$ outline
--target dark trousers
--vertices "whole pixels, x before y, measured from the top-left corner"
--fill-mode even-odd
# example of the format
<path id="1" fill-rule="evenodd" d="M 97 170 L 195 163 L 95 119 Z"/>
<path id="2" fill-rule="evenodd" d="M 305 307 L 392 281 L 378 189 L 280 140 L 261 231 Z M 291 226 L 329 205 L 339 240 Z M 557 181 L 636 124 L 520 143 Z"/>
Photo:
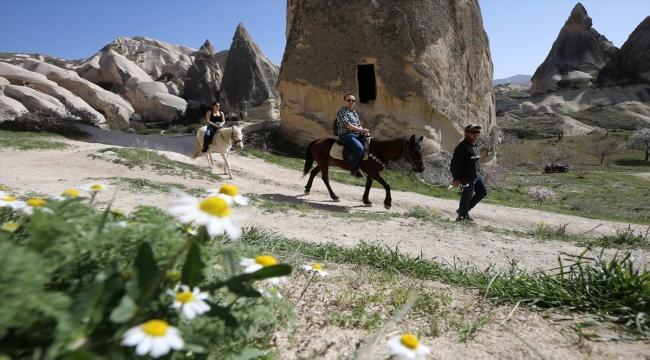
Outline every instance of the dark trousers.
<path id="1" fill-rule="evenodd" d="M 362 143 L 363 139 L 363 135 L 359 133 L 350 133 L 350 134 L 339 135 L 339 141 L 352 150 L 353 154 L 352 166 L 352 170 L 358 170 L 361 159 L 363 155 L 364 148 Z"/>
<path id="2" fill-rule="evenodd" d="M 215 134 L 219 131 L 218 130 L 217 128 L 210 125 L 209 125 L 204 135 L 203 150 L 201 151 L 207 151 L 209 146 L 212 142 Z"/>
<path id="3" fill-rule="evenodd" d="M 479 175 L 475 178 L 461 178 L 460 184 L 463 186 L 458 212 L 459 216 L 467 217 L 469 211 L 475 207 L 488 193 L 486 186 L 481 175 Z"/>

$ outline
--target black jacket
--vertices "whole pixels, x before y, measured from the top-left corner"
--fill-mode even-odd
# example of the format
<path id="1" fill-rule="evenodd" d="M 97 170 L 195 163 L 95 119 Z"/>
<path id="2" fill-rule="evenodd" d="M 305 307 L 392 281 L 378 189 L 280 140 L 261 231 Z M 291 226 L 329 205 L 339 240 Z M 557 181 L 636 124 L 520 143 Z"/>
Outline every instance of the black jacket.
<path id="1" fill-rule="evenodd" d="M 480 153 L 476 144 L 472 144 L 466 139 L 458 144 L 454 151 L 450 166 L 450 170 L 454 180 L 459 180 L 462 178 L 476 178 L 480 173 Z"/>

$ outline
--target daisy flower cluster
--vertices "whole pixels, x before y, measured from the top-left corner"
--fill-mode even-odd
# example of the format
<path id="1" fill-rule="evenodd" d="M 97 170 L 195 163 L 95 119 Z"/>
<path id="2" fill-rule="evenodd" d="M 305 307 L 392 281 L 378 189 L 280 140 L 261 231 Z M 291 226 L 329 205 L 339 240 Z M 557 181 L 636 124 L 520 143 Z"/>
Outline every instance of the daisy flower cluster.
<path id="1" fill-rule="evenodd" d="M 389 348 L 391 355 L 404 359 L 411 360 L 425 359 L 426 355 L 430 354 L 430 348 L 421 344 L 417 338 L 413 334 L 405 333 L 402 335 L 392 337 L 386 342 L 386 346 Z"/>

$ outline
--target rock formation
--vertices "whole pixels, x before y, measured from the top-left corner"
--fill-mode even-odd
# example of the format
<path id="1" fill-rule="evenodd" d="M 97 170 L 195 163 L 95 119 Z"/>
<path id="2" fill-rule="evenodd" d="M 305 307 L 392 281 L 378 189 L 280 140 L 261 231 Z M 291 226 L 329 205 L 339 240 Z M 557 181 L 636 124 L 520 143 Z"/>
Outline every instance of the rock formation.
<path id="1" fill-rule="evenodd" d="M 11 84 L 7 79 L 0 77 L 0 121 L 9 120 L 13 120 L 17 116 L 24 112 L 28 112 L 29 110 L 22 103 L 15 99 L 11 97 L 6 96 L 4 92 L 6 86 L 10 86 Z"/>
<path id="2" fill-rule="evenodd" d="M 650 83 L 650 15 L 641 22 L 629 37 L 620 50 L 618 65 L 619 70 L 623 73 L 639 78 Z"/>
<path id="3" fill-rule="evenodd" d="M 28 109 L 57 108 L 64 110 L 68 108 L 85 110 L 95 116 L 97 123 L 104 123 L 105 119 L 103 115 L 98 112 L 90 106 L 78 96 L 54 82 L 49 80 L 44 75 L 13 65 L 5 63 L 0 63 L 0 76 L 8 80 L 12 86 L 5 87 L 5 95 L 19 101 Z"/>
<path id="4" fill-rule="evenodd" d="M 161 82 L 154 81 L 146 72 L 124 56 L 109 48 L 101 51 L 81 66 L 77 71 L 82 77 L 115 93 L 124 95 L 132 106 L 136 113 L 150 120 L 171 120 L 183 113 L 187 106 L 186 101 L 179 97 L 170 94 L 168 86 Z"/>
<path id="5" fill-rule="evenodd" d="M 603 67 L 615 72 L 617 59 L 619 50 L 605 37 L 592 28 L 592 21 L 582 3 L 577 3 L 560 32 L 544 62 L 537 69 L 532 78 L 532 88 L 531 95 L 535 96 L 552 90 L 573 89 L 587 89 L 596 81 Z"/>
<path id="6" fill-rule="evenodd" d="M 269 119 L 279 119 L 280 98 L 276 86 L 279 70 L 262 52 L 246 30 L 244 25 L 240 23 L 237 28 L 226 61 L 221 87 L 223 105 L 225 110 L 237 112 L 243 118 L 259 117 Z"/>
<path id="7" fill-rule="evenodd" d="M 356 107 L 364 126 L 370 128 L 374 136 L 382 138 L 416 135 L 425 135 L 437 144 L 438 149 L 452 150 L 463 136 L 463 126 L 470 122 L 482 125 L 491 145 L 484 149 L 484 159 L 491 160 L 498 141 L 492 83 L 493 69 L 488 39 L 484 30 L 478 1 L 408 0 L 372 0 L 348 1 L 289 0 L 287 11 L 287 43 L 280 71 L 278 87 L 282 101 L 282 128 L 302 144 L 317 138 L 331 136 L 331 125 L 346 93 L 354 93 L 359 101 Z"/>
<path id="8" fill-rule="evenodd" d="M 105 117 L 109 117 L 116 120 L 119 126 L 124 128 L 128 127 L 130 117 L 134 113 L 134 109 L 128 102 L 118 95 L 105 90 L 89 81 L 80 77 L 76 72 L 70 70 L 66 70 L 53 65 L 42 62 L 35 59 L 26 59 L 22 65 L 26 69 L 44 75 L 49 80 L 77 95 L 93 108 L 101 112 Z"/>
<path id="9" fill-rule="evenodd" d="M 194 59 L 193 65 L 189 67 L 185 79 L 183 96 L 186 100 L 189 99 L 197 101 L 201 104 L 208 105 L 215 101 L 220 101 L 221 71 L 219 64 L 215 58 L 216 52 L 209 40 L 206 40 L 196 55 Z"/>

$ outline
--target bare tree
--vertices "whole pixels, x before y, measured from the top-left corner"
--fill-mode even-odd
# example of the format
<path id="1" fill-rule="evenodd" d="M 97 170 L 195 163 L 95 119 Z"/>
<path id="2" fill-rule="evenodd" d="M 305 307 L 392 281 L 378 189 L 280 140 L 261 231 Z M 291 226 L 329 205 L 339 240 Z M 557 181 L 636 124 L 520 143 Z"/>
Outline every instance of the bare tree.
<path id="1" fill-rule="evenodd" d="M 590 101 L 590 105 L 593 107 L 598 107 L 602 109 L 602 107 L 607 106 L 612 104 L 612 100 L 610 98 L 606 97 L 602 97 L 600 98 L 595 98 Z"/>
<path id="2" fill-rule="evenodd" d="M 645 128 L 634 132 L 629 138 L 626 143 L 622 144 L 622 148 L 634 151 L 642 151 L 645 153 L 645 157 L 644 161 L 648 161 L 650 154 L 650 128 Z"/>
<path id="3" fill-rule="evenodd" d="M 563 146 L 559 146 L 555 147 L 551 146 L 544 150 L 543 154 L 548 158 L 551 163 L 558 163 L 562 162 L 567 163 L 572 163 L 577 157 L 577 153 L 575 151 Z"/>
<path id="4" fill-rule="evenodd" d="M 619 150 L 618 144 L 615 142 L 607 144 L 601 143 L 596 143 L 591 146 L 589 154 L 599 159 L 602 165 L 604 160 L 615 153 Z"/>
<path id="5" fill-rule="evenodd" d="M 531 200 L 538 201 L 540 206 L 541 206 L 544 200 L 550 199 L 554 199 L 556 198 L 556 194 L 551 190 L 547 188 L 543 187 L 532 187 L 528 190 L 527 194 Z"/>

